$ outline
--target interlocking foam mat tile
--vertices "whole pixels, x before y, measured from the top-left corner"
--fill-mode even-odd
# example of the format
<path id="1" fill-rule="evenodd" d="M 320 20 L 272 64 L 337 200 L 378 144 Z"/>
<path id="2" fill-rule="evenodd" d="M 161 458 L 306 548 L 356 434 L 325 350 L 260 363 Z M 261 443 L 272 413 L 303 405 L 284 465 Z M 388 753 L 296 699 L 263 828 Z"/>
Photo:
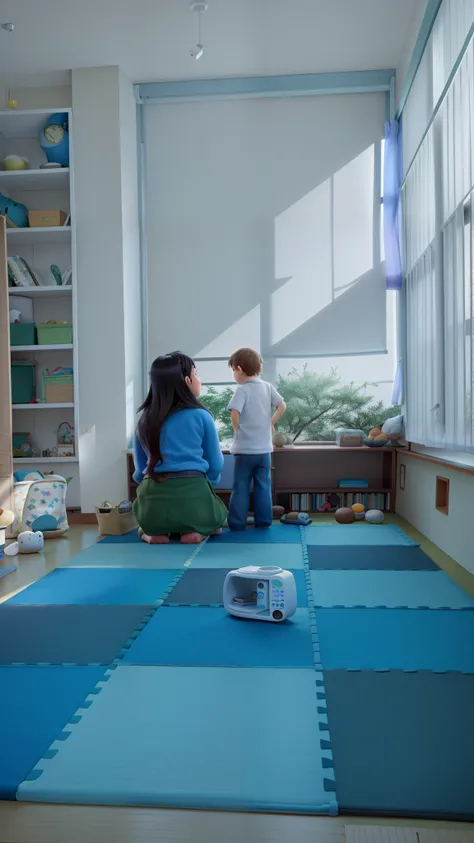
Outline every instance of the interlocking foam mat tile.
<path id="1" fill-rule="evenodd" d="M 316 622 L 319 639 L 321 662 L 324 669 L 373 670 L 389 670 L 398 669 L 406 671 L 428 670 L 435 671 L 457 671 L 474 674 L 474 612 L 448 610 L 346 608 L 316 609 Z"/>
<path id="2" fill-rule="evenodd" d="M 49 760 L 43 759 L 19 789 L 17 798 L 24 801 L 85 804 L 164 806 L 186 808 L 259 810 L 323 814 L 336 813 L 331 752 L 321 748 L 325 715 L 315 715 L 317 708 L 315 671 L 304 670 L 130 667 L 118 666 L 66 740 L 52 745 Z"/>
<path id="3" fill-rule="evenodd" d="M 398 527 L 394 525 L 372 525 L 365 523 L 356 523 L 344 525 L 333 525 L 329 524 L 306 527 L 306 541 L 308 545 L 333 546 L 352 546 L 356 545 L 373 546 L 419 546 L 411 538 Z"/>
<path id="4" fill-rule="evenodd" d="M 236 543 L 230 543 L 226 545 L 218 545 L 209 541 L 202 545 L 200 551 L 193 559 L 191 564 L 192 568 L 237 568 L 250 565 L 263 566 L 279 566 L 285 569 L 303 569 L 304 563 L 302 546 L 301 542 L 293 544 L 277 544 L 259 543 L 253 544 L 247 541 L 244 547 Z"/>
<path id="5" fill-rule="evenodd" d="M 0 564 L 0 579 L 6 576 L 11 573 L 15 572 L 18 569 L 14 566 L 4 566 Z"/>
<path id="6" fill-rule="evenodd" d="M 133 604 L 148 605 L 167 595 L 167 591 L 181 572 L 174 570 L 156 570 L 81 568 L 60 568 L 53 571 L 9 600 L 8 605 L 80 604 L 99 605 L 129 605 Z"/>
<path id="7" fill-rule="evenodd" d="M 225 528 L 221 535 L 211 537 L 210 542 L 218 544 L 237 543 L 297 543 L 301 542 L 301 537 L 300 528 L 293 525 L 273 524 L 270 528 L 264 529 L 250 527 L 242 531 L 231 531 Z"/>
<path id="8" fill-rule="evenodd" d="M 313 668 L 314 660 L 309 613 L 307 609 L 298 609 L 292 618 L 279 624 L 268 622 L 250 621 L 229 616 L 223 608 L 187 607 L 162 607 L 155 614 L 124 656 L 123 663 L 143 665 L 165 665 L 250 667 Z"/>
<path id="9" fill-rule="evenodd" d="M 317 570 L 383 570 L 402 571 L 406 570 L 423 571 L 439 571 L 438 566 L 419 547 L 387 546 L 367 546 L 363 545 L 347 546 L 329 546 L 313 545 L 308 547 L 308 556 L 310 568 Z"/>
<path id="10" fill-rule="evenodd" d="M 443 572 L 420 571 L 312 570 L 310 575 L 313 589 L 314 606 L 320 607 L 376 607 L 399 608 L 429 608 L 474 609 L 474 599 L 470 596 Z"/>
<path id="11" fill-rule="evenodd" d="M 119 606 L 62 605 L 42 606 L 4 604 L 0 606 L 0 664 L 50 664 L 108 665 L 112 662 L 142 622 L 149 607 L 137 605 Z"/>
<path id="12" fill-rule="evenodd" d="M 118 544 L 141 543 L 142 541 L 138 534 L 138 528 L 125 534 L 118 536 L 106 536 L 100 540 L 102 544 Z"/>
<path id="13" fill-rule="evenodd" d="M 418 672 L 413 673 L 329 670 L 323 672 L 339 807 L 344 814 L 395 815 L 452 819 L 474 819 L 474 676 L 457 673 L 441 674 Z"/>
<path id="14" fill-rule="evenodd" d="M 104 674 L 104 669 L 97 667 L 0 667 L 0 721 L 2 728 L 0 759 L 0 799 L 14 799 L 18 785 L 22 782 L 71 718 L 80 705 Z"/>
<path id="15" fill-rule="evenodd" d="M 219 605 L 223 603 L 223 587 L 226 576 L 233 568 L 223 568 L 195 569 L 191 567 L 186 570 L 163 604 L 168 605 L 194 606 L 192 605 L 206 606 Z M 299 607 L 306 607 L 308 603 L 305 575 L 303 570 L 293 570 L 297 591 L 297 602 Z"/>
<path id="16" fill-rule="evenodd" d="M 103 540 L 82 551 L 61 567 L 68 568 L 72 567 L 101 568 L 166 569 L 182 569 L 189 560 L 196 552 L 196 546 L 173 544 L 164 546 L 156 545 L 149 545 L 143 542 L 135 544 L 111 544 L 107 545 Z"/>

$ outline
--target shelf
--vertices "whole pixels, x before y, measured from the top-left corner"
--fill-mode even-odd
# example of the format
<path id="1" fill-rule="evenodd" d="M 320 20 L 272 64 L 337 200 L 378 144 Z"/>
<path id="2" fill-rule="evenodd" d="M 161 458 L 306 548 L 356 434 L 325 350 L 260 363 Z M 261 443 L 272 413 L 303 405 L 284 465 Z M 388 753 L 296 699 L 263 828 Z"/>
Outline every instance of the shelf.
<path id="1" fill-rule="evenodd" d="M 10 346 L 11 353 L 22 352 L 29 352 L 58 351 L 73 350 L 73 344 L 53 344 L 51 345 L 36 345 L 14 346 Z"/>
<path id="2" fill-rule="evenodd" d="M 52 109 L 26 110 L 10 110 L 0 111 L 0 133 L 6 138 L 31 138 L 38 139 L 40 130 L 50 116 L 55 113 L 70 113 L 70 108 L 54 108 Z"/>
<path id="3" fill-rule="evenodd" d="M 69 168 L 59 168 L 55 169 L 42 169 L 20 170 L 14 171 L 0 170 L 0 186 L 2 190 L 25 191 L 48 190 L 67 190 L 69 187 L 69 181 L 70 173 Z"/>
<path id="4" fill-rule="evenodd" d="M 72 293 L 72 287 L 70 286 L 51 286 L 17 287 L 12 287 L 8 288 L 9 295 L 28 297 L 43 297 L 63 295 Z"/>
<path id="5" fill-rule="evenodd" d="M 71 226 L 63 226 L 59 227 L 43 227 L 35 228 L 31 227 L 21 228 L 7 228 L 7 239 L 9 243 L 16 243 L 20 246 L 25 245 L 54 244 L 66 244 L 70 242 L 71 236 Z"/>
<path id="6" fill-rule="evenodd" d="M 74 409 L 74 403 L 40 403 L 38 404 L 12 404 L 12 410 L 40 410 L 63 409 Z"/>
<path id="7" fill-rule="evenodd" d="M 28 464 L 45 464 L 68 463 L 78 463 L 79 461 L 78 457 L 55 457 L 47 458 L 43 457 L 33 458 L 35 457 L 27 458 L 13 458 L 13 465 Z"/>
<path id="8" fill-rule="evenodd" d="M 393 490 L 390 488 L 378 488 L 372 487 L 360 489 L 360 487 L 340 488 L 341 487 L 313 489 L 296 487 L 291 488 L 279 488 L 276 484 L 275 489 L 276 493 L 289 494 L 332 494 L 330 493 L 342 494 L 346 493 L 353 494 L 374 494 L 389 493 Z"/>

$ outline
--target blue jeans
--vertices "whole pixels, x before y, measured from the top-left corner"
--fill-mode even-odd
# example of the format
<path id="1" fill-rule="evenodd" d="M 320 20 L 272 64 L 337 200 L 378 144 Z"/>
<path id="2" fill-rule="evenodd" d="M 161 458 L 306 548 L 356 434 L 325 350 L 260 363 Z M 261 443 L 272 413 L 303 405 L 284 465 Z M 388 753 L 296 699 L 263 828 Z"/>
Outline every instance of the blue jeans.
<path id="1" fill-rule="evenodd" d="M 271 458 L 271 454 L 242 454 L 234 456 L 234 474 L 233 489 L 230 501 L 228 520 L 230 530 L 241 530 L 246 529 L 249 506 L 250 489 L 253 480 L 255 525 L 259 527 L 270 527 L 272 522 Z"/>

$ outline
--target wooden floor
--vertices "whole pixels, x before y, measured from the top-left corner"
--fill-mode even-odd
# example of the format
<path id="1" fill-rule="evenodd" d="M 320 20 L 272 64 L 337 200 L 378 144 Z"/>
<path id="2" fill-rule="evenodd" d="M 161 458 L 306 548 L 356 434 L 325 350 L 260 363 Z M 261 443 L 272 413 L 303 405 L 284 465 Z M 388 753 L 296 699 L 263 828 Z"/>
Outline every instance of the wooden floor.
<path id="1" fill-rule="evenodd" d="M 0 801 L 0 843 L 133 843 L 191 843 L 319 843 L 474 843 L 474 825 L 465 824 L 404 820 L 338 817 L 332 818 L 147 809 L 41 805 Z M 65 538 L 47 541 L 44 553 L 20 557 L 19 570 L 0 580 L 0 602 L 4 601 L 95 542 L 98 537 L 95 527 L 71 527 Z M 413 538 L 420 542 L 428 555 L 470 594 L 474 597 L 474 578 L 402 519 L 394 515 L 386 520 L 400 526 Z M 321 516 L 321 522 L 331 520 L 331 516 Z"/>

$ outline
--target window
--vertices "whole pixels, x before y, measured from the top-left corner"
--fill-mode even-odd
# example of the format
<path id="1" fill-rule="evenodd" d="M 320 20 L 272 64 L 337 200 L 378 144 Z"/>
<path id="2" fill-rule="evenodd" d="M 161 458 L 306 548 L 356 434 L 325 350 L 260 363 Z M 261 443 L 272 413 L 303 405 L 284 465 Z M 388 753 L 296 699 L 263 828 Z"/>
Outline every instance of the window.
<path id="1" fill-rule="evenodd" d="M 473 396 L 473 241 L 472 208 L 474 181 L 474 139 L 472 129 L 474 122 L 474 42 L 472 35 L 450 86 L 435 112 L 433 121 L 407 173 L 403 190 L 407 328 L 407 438 L 421 445 L 463 451 L 474 451 Z"/>

